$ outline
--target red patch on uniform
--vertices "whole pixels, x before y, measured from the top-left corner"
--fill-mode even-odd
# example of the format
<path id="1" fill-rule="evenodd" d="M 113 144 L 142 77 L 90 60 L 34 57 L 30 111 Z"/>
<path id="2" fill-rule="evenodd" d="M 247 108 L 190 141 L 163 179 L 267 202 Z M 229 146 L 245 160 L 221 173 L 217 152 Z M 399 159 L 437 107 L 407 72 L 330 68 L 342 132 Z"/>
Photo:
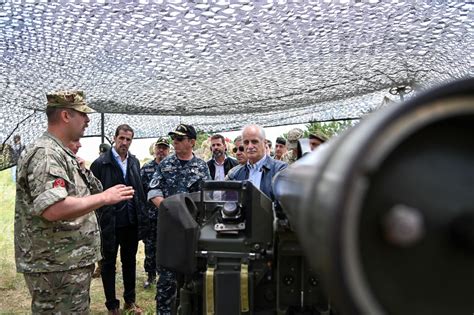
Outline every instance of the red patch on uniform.
<path id="1" fill-rule="evenodd" d="M 53 186 L 53 188 L 60 187 L 66 187 L 66 183 L 65 183 L 64 179 L 60 178 L 58 178 L 54 181 Z"/>

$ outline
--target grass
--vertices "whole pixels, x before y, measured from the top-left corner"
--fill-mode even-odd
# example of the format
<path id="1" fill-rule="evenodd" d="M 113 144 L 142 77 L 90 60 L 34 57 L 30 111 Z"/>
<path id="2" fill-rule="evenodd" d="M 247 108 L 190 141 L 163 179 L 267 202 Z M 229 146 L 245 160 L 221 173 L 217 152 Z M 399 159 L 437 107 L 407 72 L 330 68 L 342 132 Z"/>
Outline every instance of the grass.
<path id="1" fill-rule="evenodd" d="M 0 314 L 22 314 L 31 313 L 30 308 L 31 299 L 22 274 L 16 273 L 14 254 L 14 220 L 15 186 L 12 181 L 10 169 L 0 171 L 0 283 Z M 155 314 L 155 287 L 145 290 L 142 285 L 146 277 L 143 267 L 144 251 L 144 247 L 142 242 L 140 242 L 139 251 L 137 255 L 137 281 L 136 286 L 137 296 L 136 303 L 143 308 L 147 314 Z M 91 314 L 108 314 L 104 304 L 105 300 L 101 279 L 93 279 L 91 287 Z M 120 261 L 118 259 L 117 264 L 117 298 L 121 300 L 121 306 L 123 306 L 123 285 L 121 273 Z"/>

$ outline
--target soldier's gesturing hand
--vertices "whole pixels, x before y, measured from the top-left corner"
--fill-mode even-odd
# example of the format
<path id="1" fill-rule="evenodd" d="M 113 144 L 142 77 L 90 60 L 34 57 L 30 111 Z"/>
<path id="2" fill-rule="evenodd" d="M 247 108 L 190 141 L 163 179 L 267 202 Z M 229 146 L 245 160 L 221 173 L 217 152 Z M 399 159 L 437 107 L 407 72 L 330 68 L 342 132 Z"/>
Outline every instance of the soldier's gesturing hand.
<path id="1" fill-rule="evenodd" d="M 112 187 L 108 189 L 103 192 L 105 199 L 105 201 L 104 199 L 106 205 L 110 205 L 115 204 L 121 201 L 128 200 L 132 198 L 134 194 L 134 190 L 133 187 L 124 185 L 123 184 L 119 184 Z"/>

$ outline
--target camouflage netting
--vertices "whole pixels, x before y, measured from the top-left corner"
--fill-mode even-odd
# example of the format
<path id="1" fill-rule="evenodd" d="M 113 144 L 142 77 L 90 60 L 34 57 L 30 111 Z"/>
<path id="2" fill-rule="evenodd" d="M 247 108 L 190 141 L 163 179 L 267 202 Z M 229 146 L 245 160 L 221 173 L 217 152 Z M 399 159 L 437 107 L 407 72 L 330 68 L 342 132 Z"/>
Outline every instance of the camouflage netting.
<path id="1" fill-rule="evenodd" d="M 191 123 L 203 131 L 234 130 L 251 121 L 267 126 L 356 117 L 379 106 L 391 88 L 407 86 L 416 91 L 446 81 L 473 75 L 473 3 L 457 1 L 348 0 L 344 1 L 264 1 L 230 0 L 160 1 L 142 0 L 120 1 L 46 1 L 40 0 L 0 1 L 0 143 L 11 143 L 11 134 L 20 133 L 25 143 L 30 142 L 44 130 L 45 93 L 61 89 L 80 89 L 86 92 L 88 102 L 99 112 L 105 113 L 105 134 L 110 135 L 119 123 L 128 123 L 137 130 L 136 137 L 151 137 L 165 134 L 179 122 Z M 100 135 L 100 114 L 93 114 L 87 136 Z M 0 170 L 8 166 L 7 150 L 1 150 Z"/>

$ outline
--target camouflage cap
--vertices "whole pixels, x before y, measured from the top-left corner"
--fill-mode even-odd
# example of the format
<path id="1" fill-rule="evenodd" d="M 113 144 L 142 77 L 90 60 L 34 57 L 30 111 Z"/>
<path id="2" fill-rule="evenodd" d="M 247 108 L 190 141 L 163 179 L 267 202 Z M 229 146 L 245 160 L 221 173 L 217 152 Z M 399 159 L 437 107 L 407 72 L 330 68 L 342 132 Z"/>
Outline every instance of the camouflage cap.
<path id="1" fill-rule="evenodd" d="M 46 95 L 47 99 L 47 108 L 68 108 L 73 109 L 79 112 L 86 113 L 91 113 L 96 112 L 86 104 L 85 100 L 85 96 L 83 91 L 58 91 Z"/>
<path id="2" fill-rule="evenodd" d="M 155 143 L 155 146 L 162 145 L 164 145 L 170 147 L 170 143 L 168 138 L 166 137 L 160 137 L 160 139 L 159 137 Z"/>
<path id="3" fill-rule="evenodd" d="M 327 136 L 320 132 L 313 132 L 309 134 L 309 138 L 312 139 L 316 139 L 322 142 L 322 143 L 326 141 L 327 141 Z"/>
<path id="4" fill-rule="evenodd" d="M 298 140 L 302 138 L 304 134 L 303 130 L 302 130 L 298 128 L 293 128 L 288 132 L 287 136 L 288 144 L 287 142 L 288 148 L 289 149 L 296 149 Z"/>

